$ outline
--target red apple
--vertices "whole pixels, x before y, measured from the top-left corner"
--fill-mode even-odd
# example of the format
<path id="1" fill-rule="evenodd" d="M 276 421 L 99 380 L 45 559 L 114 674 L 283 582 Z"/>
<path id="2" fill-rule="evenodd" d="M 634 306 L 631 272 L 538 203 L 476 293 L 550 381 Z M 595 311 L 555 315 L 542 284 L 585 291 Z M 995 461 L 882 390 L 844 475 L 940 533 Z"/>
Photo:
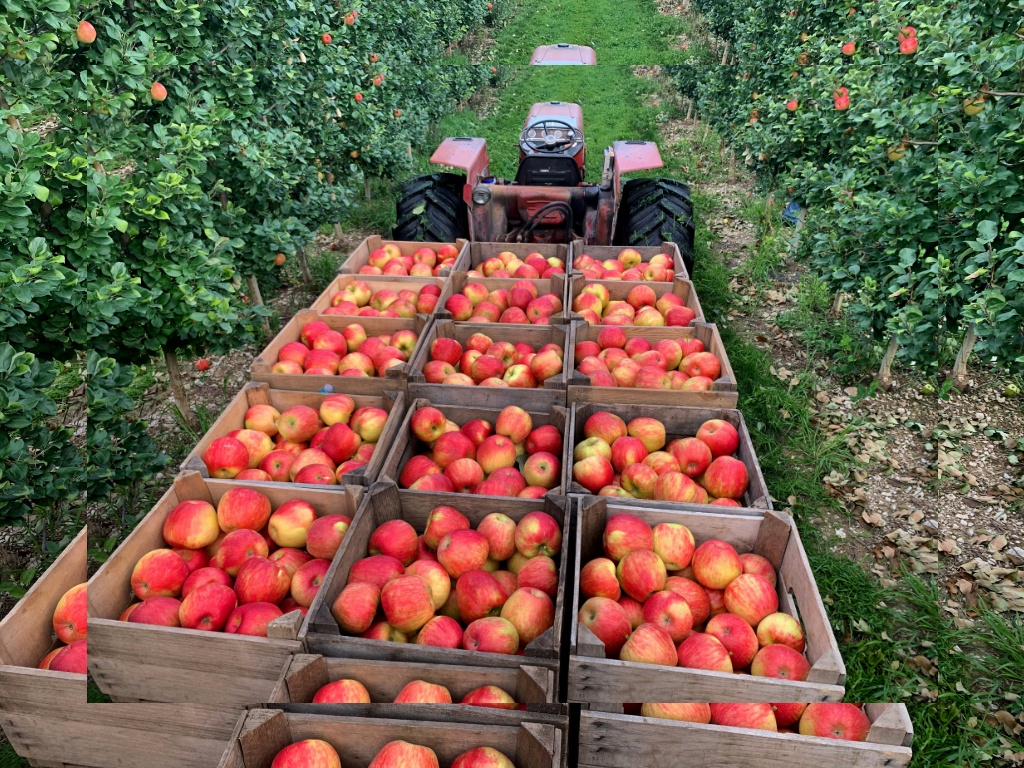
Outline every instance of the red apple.
<path id="1" fill-rule="evenodd" d="M 672 591 L 662 590 L 652 594 L 643 605 L 643 621 L 647 624 L 652 624 L 659 627 L 668 633 L 674 643 L 679 643 L 689 635 L 693 625 L 693 617 L 688 604 L 683 597 Z"/>
<path id="2" fill-rule="evenodd" d="M 625 610 L 616 601 L 603 597 L 590 597 L 581 607 L 578 614 L 578 621 L 584 625 L 599 638 L 605 647 L 606 658 L 617 658 L 620 651 L 633 629 Z"/>
<path id="3" fill-rule="evenodd" d="M 558 572 L 557 567 L 551 558 L 543 555 L 539 555 L 528 559 L 519 569 L 516 575 L 518 587 L 522 588 L 527 587 L 539 589 L 553 598 L 557 594 L 558 584 Z"/>
<path id="4" fill-rule="evenodd" d="M 609 460 L 601 456 L 594 455 L 575 462 L 573 466 L 573 479 L 592 493 L 596 493 L 603 487 L 610 483 L 615 473 L 615 469 Z"/>
<path id="5" fill-rule="evenodd" d="M 291 579 L 283 567 L 265 557 L 252 557 L 247 559 L 240 565 L 234 585 L 234 589 L 240 603 L 266 602 L 276 604 L 280 602 L 289 594 Z"/>
<path id="6" fill-rule="evenodd" d="M 760 555 L 753 553 L 745 553 L 740 555 L 740 559 L 744 573 L 749 573 L 758 575 L 768 581 L 774 588 L 777 582 L 777 575 L 774 567 L 768 559 Z"/>
<path id="7" fill-rule="evenodd" d="M 806 703 L 791 702 L 787 703 L 772 703 L 771 706 L 779 728 L 788 728 L 796 726 L 807 706 Z"/>
<path id="8" fill-rule="evenodd" d="M 734 548 L 726 542 L 719 540 L 713 539 L 705 542 L 698 546 L 694 552 L 691 562 L 695 580 L 704 587 L 712 589 L 725 589 L 729 583 L 742 574 L 742 565 L 738 554 Z"/>
<path id="9" fill-rule="evenodd" d="M 449 506 L 437 506 L 429 513 L 423 537 L 424 544 L 432 550 L 436 550 L 441 540 L 450 533 L 459 530 L 465 530 L 470 528 L 469 520 L 456 509 Z"/>
<path id="10" fill-rule="evenodd" d="M 785 613 L 773 613 L 762 619 L 756 629 L 756 635 L 758 642 L 762 647 L 774 644 L 780 644 L 788 646 L 801 653 L 804 651 L 805 645 L 804 633 L 799 621 L 795 618 Z"/>
<path id="11" fill-rule="evenodd" d="M 151 597 L 175 597 L 180 595 L 183 584 L 190 573 L 187 563 L 180 555 L 169 549 L 158 549 L 145 554 L 136 564 L 131 575 L 131 587 L 136 596 L 143 601 Z"/>
<path id="12" fill-rule="evenodd" d="M 393 703 L 398 704 L 452 704 L 452 698 L 448 689 L 441 685 L 419 680 L 414 680 L 406 684 L 396 696 Z"/>
<path id="13" fill-rule="evenodd" d="M 233 487 L 222 496 L 217 507 L 217 517 L 221 530 L 228 533 L 240 529 L 247 529 L 258 531 L 267 526 L 271 513 L 271 504 L 269 498 L 263 494 L 245 487 Z"/>
<path id="14" fill-rule="evenodd" d="M 516 628 L 521 646 L 526 646 L 548 629 L 553 626 L 555 609 L 552 599 L 543 591 L 529 587 L 521 587 L 509 596 L 500 610 L 500 616 L 510 622 Z"/>
<path id="15" fill-rule="evenodd" d="M 316 519 L 310 526 L 307 532 L 306 548 L 309 554 L 317 558 L 332 560 L 343 540 L 351 523 L 351 518 L 344 515 L 326 515 Z"/>
<path id="16" fill-rule="evenodd" d="M 538 555 L 553 556 L 561 551 L 562 535 L 561 528 L 556 520 L 549 514 L 539 511 L 527 513 L 517 524 L 515 534 L 515 545 L 517 550 L 524 555 L 531 558 Z"/>
<path id="17" fill-rule="evenodd" d="M 806 681 L 810 671 L 810 664 L 801 653 L 786 645 L 778 644 L 771 644 L 760 649 L 753 660 L 750 669 L 752 675 L 782 679 L 802 681 Z"/>
<path id="18" fill-rule="evenodd" d="M 316 518 L 316 512 L 312 505 L 303 500 L 293 499 L 286 502 L 271 514 L 268 524 L 268 531 L 271 538 L 277 545 L 281 547 L 301 549 L 305 547 L 309 530 Z"/>
<path id="19" fill-rule="evenodd" d="M 416 559 L 418 548 L 418 536 L 412 525 L 402 519 L 394 519 L 386 522 L 377 527 L 370 536 L 368 544 L 368 551 L 370 555 L 384 554 L 393 557 L 401 562 L 403 566 L 407 566 Z"/>
<path id="20" fill-rule="evenodd" d="M 52 618 L 52 625 L 57 638 L 64 643 L 69 644 L 87 637 L 88 607 L 87 585 L 83 583 L 75 586 L 65 592 L 56 605 Z"/>
<path id="21" fill-rule="evenodd" d="M 707 444 L 714 458 L 732 455 L 739 449 L 739 435 L 736 427 L 726 421 L 719 419 L 713 419 L 703 423 L 696 433 L 696 438 Z"/>
<path id="22" fill-rule="evenodd" d="M 163 523 L 163 538 L 171 548 L 199 549 L 207 546 L 215 541 L 220 532 L 216 511 L 212 505 L 203 500 L 185 500 L 176 505 L 168 514 Z"/>
<path id="23" fill-rule="evenodd" d="M 448 616 L 436 615 L 421 628 L 416 637 L 415 644 L 455 649 L 462 647 L 463 629 L 456 620 Z"/>
<path id="24" fill-rule="evenodd" d="M 752 627 L 757 627 L 761 620 L 778 610 L 779 603 L 775 588 L 762 577 L 754 574 L 740 574 L 725 587 L 724 599 L 727 610 L 743 619 Z"/>
<path id="25" fill-rule="evenodd" d="M 489 547 L 487 539 L 477 531 L 460 529 L 447 534 L 439 543 L 437 549 L 438 560 L 452 578 L 457 579 L 464 574 L 470 571 L 482 568 L 488 557 Z"/>
<path id="26" fill-rule="evenodd" d="M 499 617 L 485 617 L 470 623 L 465 630 L 461 647 L 466 650 L 506 654 L 510 655 L 515 654 L 519 646 L 519 637 L 514 625 L 506 619 Z"/>
<path id="27" fill-rule="evenodd" d="M 777 724 L 770 704 L 764 703 L 712 703 L 710 707 L 711 711 L 711 722 L 716 725 L 772 731 L 777 731 Z"/>
<path id="28" fill-rule="evenodd" d="M 688 578 L 677 576 L 671 576 L 666 579 L 665 589 L 672 591 L 684 598 L 690 607 L 693 618 L 693 625 L 698 626 L 704 624 L 710 614 L 711 609 L 708 596 L 703 587 Z"/>
<path id="29" fill-rule="evenodd" d="M 336 750 L 326 741 L 315 739 L 308 739 L 288 745 L 278 752 L 271 763 L 269 768 L 341 768 L 341 762 Z"/>
<path id="30" fill-rule="evenodd" d="M 182 628 L 212 631 L 219 631 L 224 628 L 230 615 L 237 605 L 236 593 L 228 586 L 216 583 L 208 583 L 193 590 L 184 599 L 179 608 L 179 623 Z"/>
<path id="31" fill-rule="evenodd" d="M 52 671 L 76 674 L 88 674 L 88 639 L 79 639 L 60 649 L 49 662 L 48 669 Z"/>
<path id="32" fill-rule="evenodd" d="M 748 470 L 743 462 L 730 456 L 721 456 L 714 459 L 703 475 L 703 485 L 710 495 L 721 498 L 741 499 L 749 486 Z"/>
<path id="33" fill-rule="evenodd" d="M 510 710 L 516 709 L 517 705 L 513 697 L 501 688 L 493 685 L 486 685 L 468 692 L 460 703 L 468 705 Z"/>
<path id="34" fill-rule="evenodd" d="M 597 558 L 590 561 L 581 569 L 579 581 L 581 594 L 588 599 L 595 596 L 618 600 L 621 595 L 621 589 L 616 574 L 616 567 L 614 562 L 606 558 Z"/>
<path id="35" fill-rule="evenodd" d="M 371 696 L 363 684 L 358 681 L 349 679 L 341 679 L 322 686 L 314 695 L 311 703 L 318 704 L 371 704 Z"/>
<path id="36" fill-rule="evenodd" d="M 650 550 L 643 549 L 628 553 L 617 565 L 617 576 L 625 593 L 641 602 L 645 601 L 650 595 L 663 589 L 667 576 L 665 565 L 659 556 Z"/>
<path id="37" fill-rule="evenodd" d="M 509 597 L 500 583 L 489 573 L 479 569 L 469 571 L 458 578 L 455 585 L 456 601 L 461 619 L 467 623 L 486 616 L 496 616 L 500 614 L 502 606 Z"/>
<path id="38" fill-rule="evenodd" d="M 290 578 L 290 594 L 299 607 L 309 608 L 325 578 L 331 562 L 323 559 L 314 559 L 300 566 Z"/>
<path id="39" fill-rule="evenodd" d="M 219 479 L 232 479 L 249 466 L 249 456 L 247 448 L 243 443 L 232 437 L 221 437 L 214 440 L 203 454 L 202 458 L 211 477 Z"/>
<path id="40" fill-rule="evenodd" d="M 381 589 L 390 581 L 404 574 L 404 569 L 400 561 L 393 557 L 386 555 L 374 555 L 359 560 L 350 568 L 348 583 L 369 582 Z"/>
<path id="41" fill-rule="evenodd" d="M 664 561 L 666 569 L 672 571 L 683 570 L 689 566 L 695 549 L 695 542 L 692 534 L 686 526 L 676 523 L 662 523 L 655 526 L 653 530 L 653 551 Z"/>
<path id="42" fill-rule="evenodd" d="M 684 438 L 673 441 L 667 448 L 683 473 L 692 478 L 699 477 L 709 466 L 713 458 L 711 451 L 705 442 L 696 438 Z"/>
<path id="43" fill-rule="evenodd" d="M 620 660 L 668 666 L 676 666 L 678 661 L 675 646 L 669 634 L 662 628 L 653 624 L 644 623 L 637 627 L 625 642 L 619 654 Z"/>
<path id="44" fill-rule="evenodd" d="M 477 531 L 487 539 L 489 548 L 489 558 L 496 561 L 506 561 L 516 550 L 516 544 L 515 535 L 517 527 L 516 522 L 504 514 L 496 512 L 486 516 L 477 527 Z"/>
<path id="45" fill-rule="evenodd" d="M 730 613 L 724 613 L 713 617 L 706 623 L 705 632 L 719 640 L 729 653 L 732 664 L 734 670 L 747 669 L 758 651 L 759 647 L 757 638 L 749 624 L 743 619 Z"/>
<path id="46" fill-rule="evenodd" d="M 799 721 L 799 731 L 801 735 L 852 741 L 866 741 L 870 728 L 870 722 L 858 704 L 819 702 L 807 705 Z"/>
<path id="47" fill-rule="evenodd" d="M 381 590 L 374 584 L 366 582 L 348 583 L 339 594 L 332 605 L 331 609 L 332 615 L 344 633 L 357 635 L 369 630 L 380 603 Z"/>
<path id="48" fill-rule="evenodd" d="M 704 724 L 709 724 L 711 719 L 710 705 L 706 703 L 644 703 L 641 708 L 641 715 L 646 717 Z"/>
<path id="49" fill-rule="evenodd" d="M 727 672 L 734 672 L 729 652 L 726 648 L 716 637 L 705 633 L 695 632 L 685 639 L 678 648 L 678 664 L 682 667 L 712 671 Z"/>
<path id="50" fill-rule="evenodd" d="M 166 597 L 152 597 L 138 603 L 124 619 L 128 622 L 170 627 L 181 627 L 179 613 L 181 602 L 177 599 Z"/>

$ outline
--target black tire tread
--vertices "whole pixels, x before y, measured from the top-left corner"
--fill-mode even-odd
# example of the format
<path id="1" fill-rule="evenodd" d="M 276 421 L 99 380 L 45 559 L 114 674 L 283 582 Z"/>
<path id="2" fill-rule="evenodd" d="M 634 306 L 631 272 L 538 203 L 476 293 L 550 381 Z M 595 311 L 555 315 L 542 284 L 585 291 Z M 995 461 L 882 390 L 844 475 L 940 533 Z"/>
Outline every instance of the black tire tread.
<path id="1" fill-rule="evenodd" d="M 619 210 L 616 244 L 637 246 L 658 245 L 664 241 L 674 242 L 678 246 L 688 272 L 692 275 L 694 267 L 694 226 L 692 200 L 689 185 L 676 180 L 663 178 L 629 180 L 623 185 Z"/>
<path id="2" fill-rule="evenodd" d="M 392 232 L 395 240 L 427 242 L 451 242 L 468 236 L 468 219 L 466 206 L 461 197 L 466 178 L 460 174 L 434 173 L 413 178 L 403 185 L 401 195 L 396 204 L 397 220 Z"/>

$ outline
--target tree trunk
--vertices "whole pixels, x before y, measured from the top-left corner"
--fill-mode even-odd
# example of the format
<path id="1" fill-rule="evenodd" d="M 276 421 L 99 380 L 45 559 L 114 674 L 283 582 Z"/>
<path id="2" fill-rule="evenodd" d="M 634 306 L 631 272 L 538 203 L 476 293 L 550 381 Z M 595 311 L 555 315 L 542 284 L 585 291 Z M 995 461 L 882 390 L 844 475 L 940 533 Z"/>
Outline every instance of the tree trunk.
<path id="1" fill-rule="evenodd" d="M 300 248 L 297 252 L 297 257 L 304 280 L 307 285 L 312 285 L 313 279 L 309 267 L 305 248 Z"/>
<path id="2" fill-rule="evenodd" d="M 830 311 L 830 315 L 835 318 L 838 318 L 841 314 L 843 302 L 843 291 L 837 291 Z"/>
<path id="3" fill-rule="evenodd" d="M 198 430 L 199 426 L 198 419 L 189 404 L 178 364 L 176 353 L 165 347 L 164 352 L 165 361 L 173 397 L 176 404 L 187 424 L 194 430 Z"/>
<path id="4" fill-rule="evenodd" d="M 248 275 L 247 279 L 249 290 L 253 303 L 258 306 L 265 306 L 256 275 Z M 264 317 L 262 320 L 264 331 L 269 335 L 271 331 L 268 317 Z"/>
<path id="5" fill-rule="evenodd" d="M 891 338 L 886 352 L 884 356 L 878 373 L 876 379 L 880 387 L 884 390 L 889 390 L 893 383 L 891 371 L 891 367 L 899 348 L 898 336 L 895 333 Z"/>
<path id="6" fill-rule="evenodd" d="M 976 339 L 975 325 L 972 322 L 968 327 L 960 350 L 955 361 L 953 369 L 950 378 L 954 386 L 961 392 L 965 391 L 969 385 L 967 366 L 967 362 L 972 352 Z"/>

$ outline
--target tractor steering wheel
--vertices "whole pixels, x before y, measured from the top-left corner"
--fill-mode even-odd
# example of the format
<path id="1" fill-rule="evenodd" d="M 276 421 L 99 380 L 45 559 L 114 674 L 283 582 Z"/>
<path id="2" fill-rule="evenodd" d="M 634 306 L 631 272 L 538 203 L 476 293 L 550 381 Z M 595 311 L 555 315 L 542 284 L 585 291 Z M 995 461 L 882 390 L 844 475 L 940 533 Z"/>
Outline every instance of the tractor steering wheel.
<path id="1" fill-rule="evenodd" d="M 520 135 L 520 145 L 524 150 L 542 153 L 555 153 L 566 147 L 576 143 L 580 139 L 581 135 L 579 131 L 566 121 L 555 119 L 546 119 L 534 123 L 526 128 Z"/>

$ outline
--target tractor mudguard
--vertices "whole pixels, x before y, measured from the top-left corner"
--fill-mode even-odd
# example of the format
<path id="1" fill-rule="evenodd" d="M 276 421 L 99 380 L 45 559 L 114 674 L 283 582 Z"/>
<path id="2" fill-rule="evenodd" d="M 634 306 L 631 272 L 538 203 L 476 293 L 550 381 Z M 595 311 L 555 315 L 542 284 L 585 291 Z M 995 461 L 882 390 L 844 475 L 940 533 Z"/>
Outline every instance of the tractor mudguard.
<path id="1" fill-rule="evenodd" d="M 657 144 L 653 142 L 628 141 L 615 141 L 612 145 L 615 157 L 614 168 L 614 188 L 616 201 L 620 198 L 621 186 L 620 176 L 636 171 L 660 168 L 664 166 Z"/>
<path id="2" fill-rule="evenodd" d="M 460 137 L 449 137 L 444 140 L 430 158 L 431 163 L 449 166 L 461 169 L 466 173 L 466 185 L 463 191 L 463 198 L 468 205 L 471 201 L 470 197 L 472 189 L 481 179 L 489 175 L 489 158 L 486 147 L 486 141 L 480 138 Z"/>

